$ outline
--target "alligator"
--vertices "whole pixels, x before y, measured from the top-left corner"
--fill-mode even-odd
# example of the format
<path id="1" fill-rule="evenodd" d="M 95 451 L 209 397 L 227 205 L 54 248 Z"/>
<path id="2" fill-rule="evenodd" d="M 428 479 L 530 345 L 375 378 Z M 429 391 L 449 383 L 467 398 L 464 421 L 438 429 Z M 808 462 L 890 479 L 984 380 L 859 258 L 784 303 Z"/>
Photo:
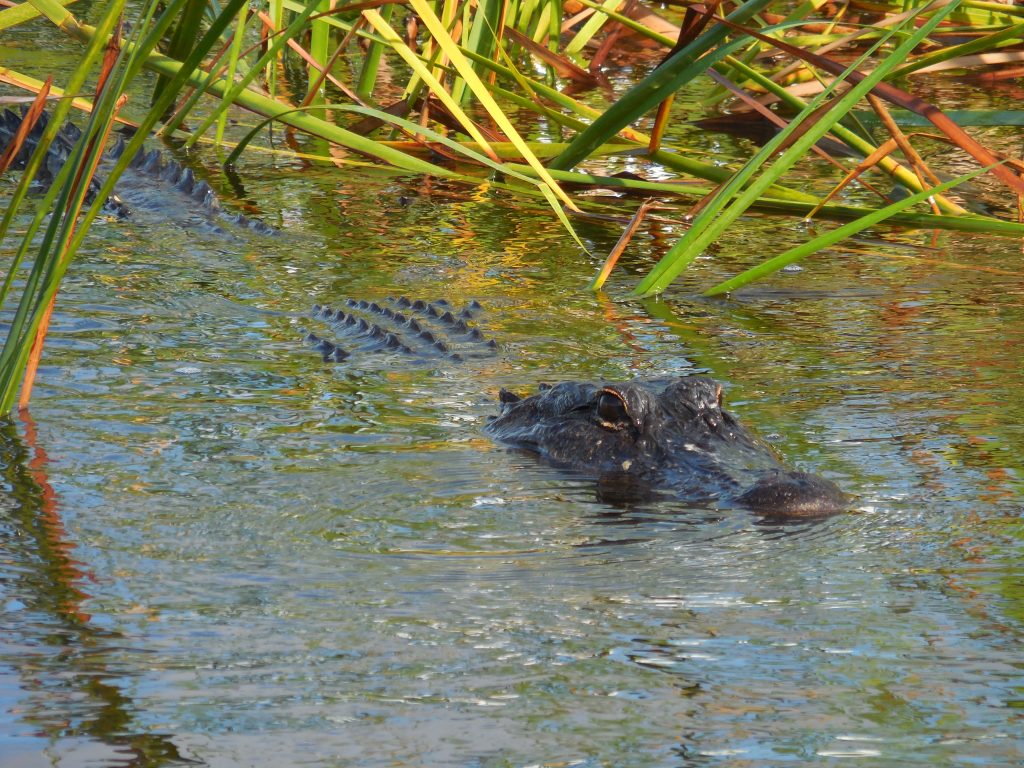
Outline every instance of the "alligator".
<path id="1" fill-rule="evenodd" d="M 705 376 L 684 376 L 677 379 L 598 384 L 572 381 L 541 387 L 540 393 L 524 398 L 503 389 L 499 392 L 500 414 L 491 418 L 483 431 L 499 442 L 533 453 L 555 466 L 596 474 L 602 482 L 623 488 L 665 490 L 690 503 L 741 507 L 769 517 L 790 518 L 825 517 L 847 509 L 847 499 L 834 483 L 815 475 L 786 468 L 773 450 L 742 426 L 732 414 L 722 408 L 723 387 L 716 381 Z"/>
<path id="2" fill-rule="evenodd" d="M 708 377 L 689 376 L 670 381 L 637 381 L 622 383 L 563 382 L 524 399 L 502 389 L 499 395 L 500 411 L 483 430 L 496 441 L 530 451 L 557 466 L 590 472 L 624 487 L 667 490 L 689 502 L 739 506 L 770 515 L 815 517 L 838 513 L 846 507 L 845 497 L 833 483 L 811 474 L 787 469 L 775 453 L 722 408 L 722 386 Z M 305 339 L 329 364 L 345 361 L 354 353 L 393 353 L 411 360 L 461 362 L 495 355 L 499 347 L 472 322 L 483 308 L 474 300 L 459 310 L 445 300 L 427 301 L 394 297 L 379 301 L 344 299 L 342 308 L 314 305 L 311 317 L 329 327 L 331 335 L 308 332 Z M 106 206 L 116 217 L 132 216 L 133 189 L 152 187 L 155 179 L 189 199 L 210 219 L 218 218 L 266 235 L 277 232 L 261 221 L 224 212 L 208 183 L 196 180 L 193 172 L 155 150 L 137 153 Z M 37 175 L 38 183 L 51 184 L 82 134 L 72 123 L 63 124 Z M 13 165 L 23 167 L 46 125 L 45 115 L 29 132 Z M 10 143 L 23 118 L 8 110 L 0 114 L 0 144 Z M 121 137 L 105 152 L 108 163 L 125 152 L 125 141 Z M 102 186 L 95 178 L 88 192 L 94 200 Z M 134 197 L 146 203 L 145 194 Z"/>
<path id="3" fill-rule="evenodd" d="M 835 484 L 819 476 L 786 468 L 774 450 L 742 426 L 734 416 L 722 408 L 723 387 L 705 376 L 687 376 L 674 379 L 595 384 L 573 381 L 542 387 L 539 394 L 523 398 L 503 389 L 499 392 L 500 414 L 492 417 L 483 431 L 498 442 L 531 452 L 555 466 L 596 474 L 605 487 L 615 485 L 619 499 L 645 495 L 649 491 L 666 491 L 692 504 L 742 507 L 774 518 L 825 517 L 847 509 L 847 499 Z M 392 353 L 430 363 L 441 360 L 460 361 L 492 357 L 500 347 L 472 323 L 483 309 L 477 300 L 458 310 L 444 298 L 431 302 L 400 297 L 376 301 L 345 299 L 340 309 L 315 304 L 312 317 L 325 322 L 336 335 L 308 333 L 305 340 L 329 363 L 346 361 L 355 353 Z"/>
<path id="4" fill-rule="evenodd" d="M 173 204 L 174 196 L 178 196 L 188 212 L 201 214 L 209 223 L 223 222 L 264 235 L 277 234 L 277 230 L 259 219 L 225 211 L 216 194 L 206 181 L 198 180 L 193 171 L 155 149 L 137 152 L 116 185 L 114 194 L 103 201 L 107 213 L 120 218 L 131 217 L 137 208 L 157 209 L 161 212 L 176 213 L 182 206 Z M 50 145 L 34 180 L 38 185 L 50 186 L 66 162 L 83 132 L 73 122 L 64 122 Z M 86 193 L 86 202 L 91 203 L 98 195 L 103 183 L 103 175 L 124 152 L 127 146 L 123 136 L 119 136 L 106 151 Z M 44 112 L 29 132 L 11 163 L 13 169 L 23 169 L 37 146 L 50 118 Z M 26 109 L 20 114 L 10 110 L 0 112 L 0 149 L 10 144 L 21 126 Z M 154 194 L 154 181 L 158 191 Z"/>

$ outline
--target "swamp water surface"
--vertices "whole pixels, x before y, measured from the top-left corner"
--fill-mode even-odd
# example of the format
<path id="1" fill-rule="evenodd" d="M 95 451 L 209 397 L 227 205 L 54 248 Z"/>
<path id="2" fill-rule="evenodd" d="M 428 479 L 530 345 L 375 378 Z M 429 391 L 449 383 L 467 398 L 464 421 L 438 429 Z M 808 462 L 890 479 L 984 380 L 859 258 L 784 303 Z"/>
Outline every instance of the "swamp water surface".
<path id="1" fill-rule="evenodd" d="M 869 239 L 724 301 L 697 300 L 684 282 L 661 301 L 641 305 L 591 297 L 580 289 L 595 260 L 572 250 L 549 217 L 464 200 L 380 173 L 281 173 L 255 168 L 251 184 L 275 185 L 288 238 L 224 237 L 143 218 L 100 225 L 65 285 L 27 426 L 3 431 L 2 615 L 2 765 L 322 765 L 385 766 L 905 764 L 1011 766 L 1022 760 L 1021 419 L 1024 280 L 1018 274 L 946 269 L 922 258 L 1001 267 L 1016 261 L 1013 242 L 914 233 Z M 732 409 L 799 467 L 827 474 L 857 496 L 856 511 L 817 523 L 770 524 L 747 513 L 688 508 L 669 498 L 625 506 L 603 499 L 594 483 L 494 445 L 480 433 L 501 386 L 529 392 L 541 381 L 683 374 L 708 371 L 725 382 Z M 399 294 L 485 303 L 481 324 L 504 345 L 494 359 L 423 367 L 387 356 L 326 365 L 301 340 L 312 302 Z M 779 242 L 779 224 L 752 218 L 734 243 Z M 598 253 L 615 241 L 614 229 L 583 229 Z M 288 207 L 300 190 L 323 209 Z"/>
<path id="2" fill-rule="evenodd" d="M 596 256 L 578 253 L 552 218 L 482 190 L 481 195 L 361 169 L 277 168 L 253 155 L 244 180 L 268 221 L 290 230 L 285 239 L 220 235 L 147 217 L 99 225 L 63 286 L 30 416 L 0 433 L 0 766 L 705 766 L 841 765 L 1018 766 L 1024 759 L 1024 582 L 1021 551 L 1024 289 L 1019 244 L 1009 240 L 880 230 L 722 302 L 695 299 L 696 289 L 801 235 L 798 225 L 752 217 L 659 302 L 618 300 L 678 233 L 637 241 L 608 298 L 593 298 L 582 286 L 619 234 L 615 227 L 579 225 Z M 544 381 L 678 375 L 697 371 L 724 381 L 731 409 L 798 467 L 823 473 L 857 496 L 853 512 L 817 523 L 774 524 L 743 512 L 689 508 L 669 498 L 628 505 L 604 497 L 592 479 L 562 472 L 493 444 L 480 433 L 501 386 L 525 393 Z M 481 325 L 503 345 L 495 358 L 426 367 L 386 356 L 327 365 L 301 341 L 311 304 L 400 294 L 484 303 Z"/>

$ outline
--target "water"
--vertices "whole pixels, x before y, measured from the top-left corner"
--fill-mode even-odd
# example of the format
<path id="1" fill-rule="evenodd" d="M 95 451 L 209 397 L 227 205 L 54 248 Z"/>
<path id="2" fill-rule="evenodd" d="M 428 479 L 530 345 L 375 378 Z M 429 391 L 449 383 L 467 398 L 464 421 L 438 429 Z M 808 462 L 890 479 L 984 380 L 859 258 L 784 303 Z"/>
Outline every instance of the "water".
<path id="1" fill-rule="evenodd" d="M 294 173 L 265 165 L 250 170 L 262 195 L 314 202 L 290 207 L 289 238 L 223 237 L 155 221 L 103 225 L 65 284 L 27 428 L 22 422 L 4 432 L 2 689 L 4 765 L 453 765 L 1017 765 L 1021 755 L 1020 407 L 1021 275 L 935 266 L 939 260 L 1007 270 L 1014 244 L 947 234 L 878 233 L 725 301 L 695 300 L 692 290 L 739 263 L 746 250 L 797 235 L 792 224 L 750 218 L 722 249 L 661 301 L 637 305 L 579 290 L 598 259 L 574 251 L 550 218 L 503 204 L 475 203 L 386 174 Z M 683 374 L 708 371 L 725 382 L 733 409 L 799 466 L 826 474 L 858 496 L 854 512 L 819 523 L 770 524 L 745 513 L 686 508 L 668 498 L 625 507 L 603 497 L 593 483 L 493 445 L 479 432 L 502 385 L 525 393 L 543 380 Z M 394 293 L 485 302 L 484 326 L 504 343 L 500 356 L 461 365 L 410 366 L 388 359 L 325 365 L 300 342 L 313 301 Z M 616 274 L 612 290 L 622 295 L 657 250 L 651 242 Z M 613 229 L 584 231 L 597 251 L 611 247 Z"/>
<path id="2" fill-rule="evenodd" d="M 622 297 L 677 235 L 668 228 L 637 241 L 601 298 L 581 290 L 619 234 L 614 226 L 580 224 L 593 256 L 579 252 L 550 216 L 494 191 L 476 191 L 361 169 L 294 168 L 254 154 L 243 171 L 248 196 L 287 238 L 229 237 L 152 218 L 100 225 L 65 282 L 28 421 L 20 420 L 0 433 L 0 765 L 6 766 L 525 766 L 1020 765 L 1024 757 L 1022 510 L 1024 272 L 1013 240 L 878 230 L 723 301 L 694 298 L 698 290 L 805 236 L 801 224 L 748 217 L 660 301 L 629 303 Z M 675 375 L 707 372 L 724 381 L 732 409 L 798 466 L 833 478 L 857 497 L 851 513 L 816 523 L 774 524 L 742 512 L 688 508 L 668 498 L 623 505 L 593 483 L 494 445 L 480 434 L 501 386 L 526 393 L 545 380 Z M 402 294 L 484 302 L 483 326 L 504 345 L 498 357 L 459 365 L 411 366 L 389 358 L 326 366 L 301 341 L 311 303 Z"/>

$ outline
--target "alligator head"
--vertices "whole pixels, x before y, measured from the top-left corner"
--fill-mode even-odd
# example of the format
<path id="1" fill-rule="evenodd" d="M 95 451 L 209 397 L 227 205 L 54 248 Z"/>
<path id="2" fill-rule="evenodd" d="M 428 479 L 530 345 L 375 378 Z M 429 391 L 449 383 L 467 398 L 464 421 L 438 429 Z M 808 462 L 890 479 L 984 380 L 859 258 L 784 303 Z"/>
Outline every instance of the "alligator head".
<path id="1" fill-rule="evenodd" d="M 812 474 L 786 469 L 773 451 L 743 427 L 734 416 L 722 408 L 722 386 L 708 377 L 690 376 L 667 381 L 592 384 L 571 381 L 543 388 L 540 393 L 523 399 L 502 389 L 500 414 L 489 422 L 484 430 L 496 440 L 535 453 L 553 465 L 596 473 L 603 478 L 618 476 L 632 484 L 670 490 L 690 502 L 734 504 L 765 514 L 808 517 L 834 514 L 846 508 L 845 496 L 833 483 Z"/>

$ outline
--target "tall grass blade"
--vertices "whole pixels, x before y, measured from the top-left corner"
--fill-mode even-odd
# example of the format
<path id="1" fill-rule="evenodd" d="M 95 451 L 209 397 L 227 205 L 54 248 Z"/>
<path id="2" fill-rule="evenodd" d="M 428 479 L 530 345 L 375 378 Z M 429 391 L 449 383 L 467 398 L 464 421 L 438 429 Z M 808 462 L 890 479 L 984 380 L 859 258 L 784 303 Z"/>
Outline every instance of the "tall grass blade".
<path id="1" fill-rule="evenodd" d="M 536 172 L 539 177 L 562 203 L 571 210 L 577 210 L 575 203 L 562 191 L 547 170 L 533 154 L 510 120 L 490 94 L 487 88 L 479 78 L 468 60 L 450 37 L 425 0 L 409 0 L 411 6 L 417 13 L 437 42 L 443 49 L 455 68 L 466 82 L 468 87 L 499 128 L 520 151 L 524 159 Z"/>
<path id="2" fill-rule="evenodd" d="M 321 72 L 327 65 L 330 54 L 329 48 L 330 40 L 330 27 L 316 18 L 310 21 L 310 34 L 309 53 L 315 62 L 320 65 L 319 69 L 313 64 L 307 70 L 308 78 L 306 103 L 320 103 L 323 97 Z M 330 11 L 333 5 L 332 0 L 320 0 L 317 9 L 317 13 L 325 13 Z"/>
<path id="3" fill-rule="evenodd" d="M 364 57 L 357 84 L 356 92 L 362 98 L 367 99 L 373 95 L 374 87 L 377 81 L 381 58 L 387 47 L 383 41 L 377 39 L 369 40 L 369 46 Z M 394 4 L 387 4 L 380 9 L 379 13 L 386 25 L 390 26 L 395 8 Z"/>
<path id="4" fill-rule="evenodd" d="M 242 5 L 234 21 L 234 29 L 228 55 L 227 67 L 225 78 L 227 82 L 233 82 L 239 67 L 242 47 L 249 17 L 247 5 Z M 215 142 L 218 146 L 222 143 L 227 125 L 227 111 L 225 110 L 219 116 L 215 133 Z"/>
<path id="5" fill-rule="evenodd" d="M 564 152 L 549 166 L 563 171 L 573 168 L 604 143 L 612 139 L 619 131 L 640 118 L 660 103 L 741 45 L 742 41 L 722 45 L 729 31 L 725 24 L 715 24 L 703 33 L 698 38 L 668 59 L 656 70 L 630 89 L 584 131 L 576 136 Z M 729 15 L 729 19 L 738 23 L 744 22 L 769 6 L 772 0 L 748 0 Z"/>
<path id="6" fill-rule="evenodd" d="M 476 9 L 471 13 L 469 3 L 465 5 L 464 21 L 467 31 L 465 37 L 465 50 L 473 52 L 483 59 L 491 59 L 498 44 L 497 32 L 500 28 L 500 21 L 503 9 L 502 0 L 479 0 Z M 452 87 L 452 96 L 461 105 L 472 93 L 463 78 L 459 78 Z M 471 64 L 478 77 L 483 78 L 488 70 L 480 62 Z"/>
<path id="7" fill-rule="evenodd" d="M 912 206 L 925 201 L 933 194 L 940 193 L 987 172 L 989 168 L 981 168 L 941 184 L 930 190 L 923 191 L 874 211 L 863 217 L 834 229 L 762 263 L 705 291 L 703 295 L 710 297 L 734 291 L 754 281 L 762 278 L 860 232 Z"/>
<path id="8" fill-rule="evenodd" d="M 936 28 L 953 6 L 946 6 L 924 21 L 913 33 L 906 36 L 889 57 L 842 95 L 829 101 L 836 88 L 871 53 L 870 49 L 854 62 L 827 88 L 808 104 L 801 114 L 762 148 L 721 190 L 714 203 L 708 206 L 697 216 L 688 232 L 677 242 L 633 292 L 638 297 L 661 292 L 706 248 L 714 241 L 775 182 L 830 130 L 832 126 L 858 102 Z M 905 26 L 913 26 L 913 16 L 907 23 L 888 32 L 880 38 L 876 46 L 883 44 Z M 765 165 L 779 149 L 789 143 L 793 134 L 799 136 L 769 167 Z"/>

